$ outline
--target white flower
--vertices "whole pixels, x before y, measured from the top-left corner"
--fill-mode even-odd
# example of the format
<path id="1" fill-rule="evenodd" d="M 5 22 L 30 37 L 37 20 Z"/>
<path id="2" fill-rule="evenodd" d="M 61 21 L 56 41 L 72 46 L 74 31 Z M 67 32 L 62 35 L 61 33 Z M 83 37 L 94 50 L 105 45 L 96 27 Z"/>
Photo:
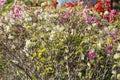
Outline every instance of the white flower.
<path id="1" fill-rule="evenodd" d="M 95 27 L 97 26 L 97 23 L 93 23 L 92 26 Z"/>
<path id="2" fill-rule="evenodd" d="M 115 60 L 120 59 L 120 53 L 116 53 L 115 55 L 114 53 L 114 59 L 117 59 Z"/>
<path id="3" fill-rule="evenodd" d="M 49 31 L 51 29 L 48 27 L 46 27 L 46 31 Z"/>
<path id="4" fill-rule="evenodd" d="M 13 45 L 12 44 L 11 49 L 15 49 L 16 47 L 17 46 Z"/>
<path id="5" fill-rule="evenodd" d="M 48 16 L 50 16 L 50 18 L 56 18 L 60 15 L 56 14 L 52 14 Z"/>
<path id="6" fill-rule="evenodd" d="M 29 14 L 25 13 L 24 12 L 24 17 L 29 17 Z"/>
<path id="7" fill-rule="evenodd" d="M 10 34 L 9 33 L 8 39 L 14 39 L 14 36 L 13 36 Z"/>
<path id="8" fill-rule="evenodd" d="M 104 33 L 102 32 L 104 31 L 99 31 L 100 34 Z"/>
<path id="9" fill-rule="evenodd" d="M 44 15 L 44 19 L 49 21 L 49 16 L 50 15 L 46 14 Z"/>
<path id="10" fill-rule="evenodd" d="M 105 15 L 109 14 L 109 12 L 107 11 L 105 11 L 104 14 Z"/>
<path id="11" fill-rule="evenodd" d="M 89 26 L 88 25 L 87 30 L 91 30 L 91 28 L 93 27 Z"/>
<path id="12" fill-rule="evenodd" d="M 31 40 L 26 40 L 25 48 L 27 48 L 27 49 L 35 45 L 34 42 L 29 41 Z"/>
<path id="13" fill-rule="evenodd" d="M 19 62 L 15 60 L 12 60 L 13 63 L 18 64 Z"/>
<path id="14" fill-rule="evenodd" d="M 116 74 L 116 71 L 114 70 L 112 70 L 112 74 Z"/>
<path id="15" fill-rule="evenodd" d="M 63 26 L 58 25 L 56 26 L 52 29 L 57 30 L 60 32 L 62 32 L 64 30 L 64 26 Z"/>
<path id="16" fill-rule="evenodd" d="M 37 24 L 38 23 L 33 23 L 32 27 L 33 26 L 34 28 Z"/>
<path id="17" fill-rule="evenodd" d="M 41 20 L 44 18 L 40 15 L 38 15 L 38 19 Z"/>
<path id="18" fill-rule="evenodd" d="M 84 60 L 85 58 L 85 56 L 82 52 L 81 54 L 81 59 Z"/>
<path id="19" fill-rule="evenodd" d="M 9 32 L 10 30 L 10 26 L 6 26 L 6 32 Z"/>
<path id="20" fill-rule="evenodd" d="M 26 40 L 26 44 L 25 47 L 30 47 L 31 41 L 30 40 Z"/>
<path id="21" fill-rule="evenodd" d="M 46 4 L 46 2 L 42 2 L 44 3 L 41 3 L 41 7 L 45 6 Z"/>
<path id="22" fill-rule="evenodd" d="M 91 65 L 88 61 L 87 65 L 89 68 L 90 70 L 91 66 Z"/>
<path id="23" fill-rule="evenodd" d="M 49 39 L 52 40 L 53 40 L 55 32 L 56 31 L 51 31 Z"/>
<path id="24" fill-rule="evenodd" d="M 26 18 L 25 19 L 26 23 L 27 21 L 31 21 L 33 19 L 30 17 Z"/>
<path id="25" fill-rule="evenodd" d="M 15 23 L 15 20 L 11 18 L 10 19 L 10 23 L 13 24 Z"/>
<path id="26" fill-rule="evenodd" d="M 93 14 L 93 11 L 89 11 L 90 14 Z"/>

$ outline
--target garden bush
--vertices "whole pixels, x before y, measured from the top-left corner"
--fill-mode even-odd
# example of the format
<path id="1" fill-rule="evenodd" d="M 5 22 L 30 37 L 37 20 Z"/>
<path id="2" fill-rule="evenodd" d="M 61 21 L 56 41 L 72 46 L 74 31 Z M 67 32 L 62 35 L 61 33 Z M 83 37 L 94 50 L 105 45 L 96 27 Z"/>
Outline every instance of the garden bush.
<path id="1" fill-rule="evenodd" d="M 7 5 L 0 5 L 0 6 L 4 7 L 0 9 L 4 11 L 2 11 L 0 17 L 0 75 L 0 79 L 3 80 L 115 80 L 120 79 L 120 23 L 120 13 L 112 8 L 109 12 L 106 8 L 102 12 L 98 10 L 97 11 L 93 8 L 89 8 L 82 3 L 82 2 L 76 5 L 70 4 L 60 8 L 56 8 L 55 6 L 57 3 L 53 4 L 51 1 L 41 3 L 41 6 L 28 6 L 22 1 L 16 1 L 18 2 L 13 2 Z"/>

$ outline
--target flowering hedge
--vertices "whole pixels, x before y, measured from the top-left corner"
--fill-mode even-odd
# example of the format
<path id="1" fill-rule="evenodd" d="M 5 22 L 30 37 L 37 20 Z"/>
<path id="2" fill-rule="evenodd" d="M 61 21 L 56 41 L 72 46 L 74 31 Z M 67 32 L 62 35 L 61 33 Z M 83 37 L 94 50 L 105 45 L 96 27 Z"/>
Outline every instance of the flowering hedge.
<path id="1" fill-rule="evenodd" d="M 120 79 L 120 23 L 120 13 L 112 9 L 109 12 L 107 9 L 103 12 L 98 12 L 93 9 L 86 6 L 82 2 L 78 4 L 73 7 L 70 3 L 65 6 L 61 8 L 56 8 L 52 2 L 48 2 L 49 4 L 46 5 L 47 1 L 42 3 L 40 7 L 30 7 L 25 5 L 23 1 L 18 1 L 8 5 L 1 5 L 4 7 L 0 9 L 5 11 L 1 13 L 0 18 L 0 61 L 0 78 L 4 80 L 61 80 L 113 80 Z"/>

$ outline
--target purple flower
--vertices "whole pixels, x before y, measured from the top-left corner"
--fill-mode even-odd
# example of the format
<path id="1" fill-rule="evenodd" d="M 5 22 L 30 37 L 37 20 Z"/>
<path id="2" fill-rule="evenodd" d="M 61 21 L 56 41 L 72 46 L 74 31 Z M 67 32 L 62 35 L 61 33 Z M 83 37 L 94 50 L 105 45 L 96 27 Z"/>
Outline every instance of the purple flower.
<path id="1" fill-rule="evenodd" d="M 87 18 L 88 21 L 93 21 L 94 19 L 94 17 L 92 16 L 90 16 L 88 17 Z"/>
<path id="2" fill-rule="evenodd" d="M 94 57 L 94 52 L 95 51 L 91 50 L 88 52 L 88 56 L 90 60 L 93 60 L 95 56 Z"/>
<path id="3" fill-rule="evenodd" d="M 106 46 L 105 51 L 106 49 L 107 54 L 111 54 L 111 51 L 112 47 L 110 46 Z"/>
<path id="4" fill-rule="evenodd" d="M 85 9 L 84 8 L 83 13 L 88 14 L 89 12 L 89 10 L 88 9 Z"/>
<path id="5" fill-rule="evenodd" d="M 93 20 L 94 22 L 94 17 L 93 16 L 89 16 L 85 19 L 85 22 L 88 26 Z"/>
<path id="6" fill-rule="evenodd" d="M 110 36 L 112 39 L 116 39 L 117 37 L 118 36 L 114 33 L 115 34 L 110 34 Z"/>

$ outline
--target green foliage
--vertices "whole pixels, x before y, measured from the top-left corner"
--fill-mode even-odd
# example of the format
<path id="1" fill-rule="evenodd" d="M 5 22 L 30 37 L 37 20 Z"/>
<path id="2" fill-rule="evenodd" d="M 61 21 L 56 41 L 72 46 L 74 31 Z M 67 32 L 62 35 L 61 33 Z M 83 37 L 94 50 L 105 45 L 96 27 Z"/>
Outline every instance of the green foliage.
<path id="1" fill-rule="evenodd" d="M 4 33 L 0 33 L 0 53 L 3 55 L 0 62 L 0 69 L 4 68 L 4 72 L 8 72 L 0 76 L 3 80 L 8 76 L 8 79 L 15 80 L 13 79 L 22 80 L 116 80 L 116 78 L 119 78 L 120 58 L 119 52 L 120 48 L 119 41 L 120 32 L 119 25 L 120 21 L 119 19 L 119 15 L 115 16 L 115 21 L 113 22 L 109 22 L 102 18 L 101 14 L 98 13 L 92 10 L 88 11 L 91 13 L 87 14 L 83 13 L 84 9 L 81 5 L 78 7 L 65 9 L 65 8 L 56 9 L 54 10 L 52 6 L 42 8 L 42 12 L 39 13 L 41 14 L 36 15 L 34 14 L 36 10 L 40 10 L 39 9 L 38 7 L 34 7 L 33 10 L 26 8 L 25 9 L 24 17 L 21 19 L 16 19 L 18 20 L 13 19 L 10 15 L 8 16 L 7 12 L 3 12 L 0 19 L 0 31 Z M 93 17 L 94 15 L 95 20 L 89 24 L 86 24 L 85 21 L 87 17 L 92 15 Z M 95 51 L 94 52 L 94 56 L 95 56 L 93 60 L 90 60 L 88 53 L 91 50 Z M 106 47 L 106 46 L 110 46 L 108 45 L 112 45 L 112 49 L 110 50 L 111 54 L 107 54 Z M 115 33 L 117 30 L 117 38 L 113 39 L 110 35 L 112 34 L 110 33 Z M 95 24 L 95 22 L 101 22 L 101 24 L 99 25 Z M 5 63 L 3 65 L 2 63 L 4 59 Z M 84 15 L 80 16 L 81 12 L 83 14 Z M 103 30 L 103 26 L 105 27 Z M 11 6 L 13 5 L 8 5 Z"/>
<path id="2" fill-rule="evenodd" d="M 2 57 L 0 55 L 0 73 L 1 75 L 1 71 L 3 70 L 2 60 Z"/>
<path id="3" fill-rule="evenodd" d="M 9 4 L 14 2 L 14 0 L 5 0 L 7 1 L 6 4 Z"/>

